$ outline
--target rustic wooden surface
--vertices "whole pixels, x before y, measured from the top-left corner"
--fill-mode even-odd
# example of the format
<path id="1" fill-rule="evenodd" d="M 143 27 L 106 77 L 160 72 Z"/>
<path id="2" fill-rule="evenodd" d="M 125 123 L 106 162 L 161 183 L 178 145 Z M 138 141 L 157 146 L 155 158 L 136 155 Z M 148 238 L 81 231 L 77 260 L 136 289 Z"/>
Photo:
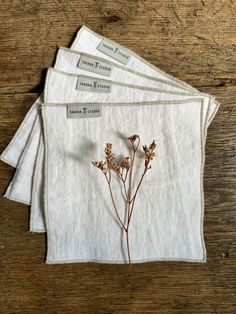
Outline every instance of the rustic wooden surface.
<path id="1" fill-rule="evenodd" d="M 208 131 L 206 147 L 206 159 L 204 175 L 205 206 L 204 232 L 207 251 L 207 264 L 179 262 L 155 262 L 137 265 L 131 269 L 126 265 L 112 265 L 91 263 L 66 265 L 48 265 L 44 264 L 45 250 L 45 235 L 28 233 L 29 210 L 27 206 L 1 198 L 0 223 L 0 313 L 176 313 L 180 314 L 201 313 L 236 313 L 236 231 L 235 157 L 236 89 L 236 0 L 180 0 L 176 1 L 108 0 L 65 1 L 61 0 L 2 0 L 0 8 L 0 112 L 1 132 L 0 149 L 3 150 L 11 138 L 26 112 L 43 88 L 45 69 L 52 66 L 58 46 L 68 46 L 72 41 L 79 27 L 84 24 L 96 31 L 132 49 L 160 68 L 204 91 L 215 95 L 222 104 Z M 1 184 L 0 191 L 3 194 L 14 172 L 13 168 L 1 162 L 0 167 Z"/>

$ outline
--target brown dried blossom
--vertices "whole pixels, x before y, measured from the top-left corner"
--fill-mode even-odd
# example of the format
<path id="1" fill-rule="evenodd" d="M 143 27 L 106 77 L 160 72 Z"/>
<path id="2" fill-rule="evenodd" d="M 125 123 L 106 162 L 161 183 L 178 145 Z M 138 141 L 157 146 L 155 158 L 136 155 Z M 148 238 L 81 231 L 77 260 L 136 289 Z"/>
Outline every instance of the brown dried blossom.
<path id="1" fill-rule="evenodd" d="M 121 165 L 120 165 L 117 163 L 112 163 L 112 168 L 118 173 L 120 173 L 121 169 Z"/>
<path id="2" fill-rule="evenodd" d="M 133 135 L 127 138 L 127 139 L 131 141 L 129 142 L 135 142 L 138 137 L 139 139 L 139 136 L 137 135 Z"/>
<path id="3" fill-rule="evenodd" d="M 130 157 L 125 157 L 121 163 L 121 167 L 127 169 L 125 170 L 129 170 L 131 167 Z"/>
<path id="4" fill-rule="evenodd" d="M 106 146 L 104 151 L 106 155 L 106 159 L 109 165 L 110 164 L 111 164 L 114 159 L 116 159 L 116 156 L 113 154 L 112 149 L 112 144 L 110 143 L 106 143 Z"/>
<path id="5" fill-rule="evenodd" d="M 145 166 L 143 172 L 135 190 L 132 196 L 131 193 L 133 168 L 135 157 L 136 152 L 140 143 L 140 136 L 135 134 L 127 138 L 131 142 L 132 146 L 132 150 L 131 157 L 124 157 L 121 162 L 114 162 L 115 159 L 116 161 L 116 157 L 113 153 L 112 148 L 112 143 L 106 143 L 105 150 L 104 149 L 106 161 L 92 161 L 92 164 L 96 167 L 102 170 L 104 174 L 109 187 L 110 194 L 113 206 L 115 210 L 118 219 L 121 226 L 124 230 L 126 234 L 127 249 L 128 253 L 128 259 L 131 267 L 131 256 L 129 242 L 129 226 L 133 210 L 136 197 L 139 190 L 144 177 L 147 171 L 151 168 L 150 163 L 156 155 L 155 154 L 155 150 L 157 146 L 154 140 L 149 146 L 143 144 L 143 150 L 145 154 Z M 111 169 L 118 175 L 118 177 L 122 182 L 126 198 L 127 220 L 127 224 L 123 223 L 121 219 L 114 200 L 113 193 L 111 185 Z M 128 188 L 127 190 L 126 183 L 127 178 L 128 180 Z M 124 177 L 123 174 L 123 170 L 126 169 Z M 134 144 L 138 138 L 138 141 L 135 146 Z"/>
<path id="6" fill-rule="evenodd" d="M 153 161 L 153 157 L 157 156 L 156 155 L 154 151 L 156 149 L 157 145 L 154 140 L 153 141 L 149 146 L 148 148 L 147 145 L 143 146 L 143 148 L 145 155 L 145 166 L 146 168 L 152 159 Z M 148 167 L 151 168 L 151 166 Z"/>
<path id="7" fill-rule="evenodd" d="M 92 164 L 96 167 L 100 169 L 104 172 L 108 171 L 107 170 L 107 166 L 106 162 L 100 161 L 92 161 Z"/>

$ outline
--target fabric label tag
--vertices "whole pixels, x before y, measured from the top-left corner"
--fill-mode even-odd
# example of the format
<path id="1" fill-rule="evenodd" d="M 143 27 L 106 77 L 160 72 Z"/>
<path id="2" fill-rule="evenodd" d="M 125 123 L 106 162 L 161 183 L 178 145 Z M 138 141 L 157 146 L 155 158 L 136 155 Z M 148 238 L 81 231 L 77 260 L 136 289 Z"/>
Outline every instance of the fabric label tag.
<path id="1" fill-rule="evenodd" d="M 97 49 L 107 55 L 120 62 L 125 65 L 127 65 L 129 61 L 131 56 L 124 50 L 120 48 L 115 45 L 104 39 L 103 39 L 101 43 L 98 45 Z"/>
<path id="2" fill-rule="evenodd" d="M 97 80 L 88 78 L 80 77 L 79 75 L 77 82 L 76 89 L 78 90 L 91 92 L 102 93 L 110 93 L 111 91 L 111 84 L 103 81 L 101 80 Z"/>
<path id="3" fill-rule="evenodd" d="M 84 104 L 86 105 L 68 106 L 67 107 L 67 118 L 71 119 L 84 118 L 90 118 L 101 117 L 102 115 L 102 106 L 100 105 L 94 104 L 96 105 L 88 104 L 89 105 Z"/>
<path id="4" fill-rule="evenodd" d="M 112 66 L 104 62 L 99 61 L 94 59 L 90 57 L 84 56 L 82 55 L 80 58 L 78 63 L 77 66 L 82 69 L 89 71 L 105 76 L 109 77 L 111 74 L 112 70 Z"/>

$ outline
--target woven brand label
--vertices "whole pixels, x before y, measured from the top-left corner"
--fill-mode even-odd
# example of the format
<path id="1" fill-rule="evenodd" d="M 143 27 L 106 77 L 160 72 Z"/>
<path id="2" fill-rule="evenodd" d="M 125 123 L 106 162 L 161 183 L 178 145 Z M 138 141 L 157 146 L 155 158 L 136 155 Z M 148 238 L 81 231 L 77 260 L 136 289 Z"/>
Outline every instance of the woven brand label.
<path id="1" fill-rule="evenodd" d="M 78 90 L 91 92 L 102 93 L 110 93 L 111 91 L 111 84 L 108 83 L 101 80 L 96 80 L 88 78 L 80 77 L 78 77 L 76 88 Z"/>
<path id="2" fill-rule="evenodd" d="M 127 65 L 130 59 L 130 55 L 124 50 L 120 48 L 115 45 L 104 39 L 103 39 L 101 43 L 98 45 L 97 49 L 107 55 L 120 62 L 125 65 Z"/>
<path id="3" fill-rule="evenodd" d="M 77 66 L 82 69 L 108 77 L 111 75 L 112 70 L 112 66 L 104 62 L 99 61 L 94 59 L 90 57 L 84 56 L 82 55 L 80 58 L 78 63 Z"/>
<path id="4" fill-rule="evenodd" d="M 92 105 L 88 104 L 89 105 L 87 105 L 67 106 L 67 118 L 71 119 L 84 118 L 90 118 L 101 117 L 102 115 L 102 106 L 100 105 Z"/>

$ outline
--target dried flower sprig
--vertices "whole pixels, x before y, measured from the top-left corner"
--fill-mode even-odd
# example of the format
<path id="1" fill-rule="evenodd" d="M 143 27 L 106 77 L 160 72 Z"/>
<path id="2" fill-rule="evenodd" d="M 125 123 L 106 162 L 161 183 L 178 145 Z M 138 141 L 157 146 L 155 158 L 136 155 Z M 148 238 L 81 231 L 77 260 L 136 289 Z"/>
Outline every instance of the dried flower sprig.
<path id="1" fill-rule="evenodd" d="M 96 162 L 92 162 L 94 166 L 95 166 L 100 169 L 104 172 L 106 172 L 107 168 L 106 162 L 105 164 L 103 161 L 94 161 Z"/>
<path id="2" fill-rule="evenodd" d="M 144 169 L 140 179 L 134 192 L 133 197 L 131 192 L 132 180 L 134 164 L 136 153 L 140 143 L 140 136 L 135 134 L 127 138 L 131 144 L 131 157 L 128 156 L 123 158 L 119 163 L 116 157 L 112 150 L 112 143 L 106 143 L 105 150 L 104 149 L 106 161 L 92 161 L 93 165 L 102 171 L 105 176 L 108 185 L 113 206 L 119 222 L 121 226 L 124 230 L 126 234 L 126 239 L 128 255 L 129 264 L 132 265 L 131 259 L 131 255 L 129 241 L 129 227 L 132 215 L 136 197 L 139 190 L 144 177 L 148 169 L 152 168 L 151 167 L 150 163 L 156 155 L 155 152 L 157 145 L 154 140 L 149 146 L 142 146 L 143 148 L 145 158 L 144 165 Z M 127 224 L 123 223 L 121 219 L 115 203 L 111 185 L 111 169 L 116 173 L 118 177 L 122 182 L 126 198 Z M 127 179 L 128 177 L 128 188 L 126 187 Z"/>
<path id="3" fill-rule="evenodd" d="M 149 166 L 150 161 L 154 159 L 153 158 L 155 155 L 154 149 L 155 150 L 157 145 L 156 144 L 154 140 L 153 141 L 148 148 L 145 144 L 145 146 L 143 146 L 143 149 L 145 153 L 145 166 L 148 166 L 150 170 L 151 166 L 150 164 Z"/>

